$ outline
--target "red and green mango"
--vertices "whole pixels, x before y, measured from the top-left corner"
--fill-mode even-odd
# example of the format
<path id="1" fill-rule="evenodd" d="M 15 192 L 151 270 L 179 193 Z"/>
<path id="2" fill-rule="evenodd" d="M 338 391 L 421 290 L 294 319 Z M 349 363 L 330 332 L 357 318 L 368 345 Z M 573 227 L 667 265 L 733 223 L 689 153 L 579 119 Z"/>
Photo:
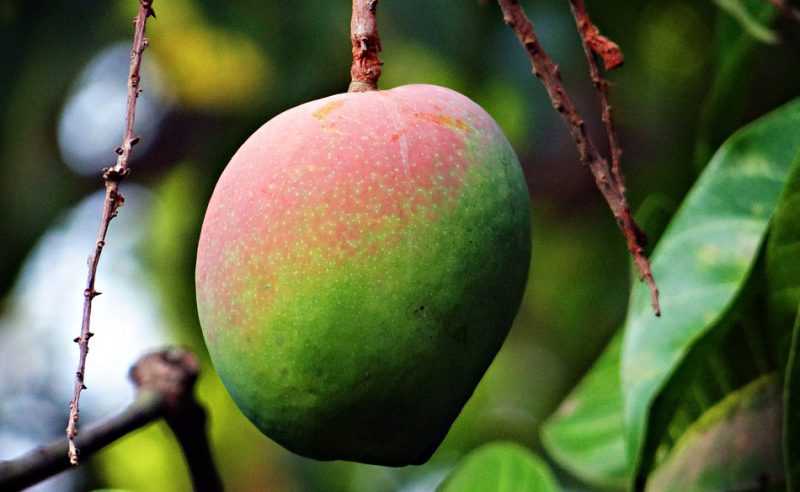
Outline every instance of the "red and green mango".
<path id="1" fill-rule="evenodd" d="M 411 84 L 390 90 L 340 94 L 304 104 L 278 115 L 255 132 L 236 153 L 221 176 L 209 204 L 201 232 L 196 269 L 197 304 L 204 335 L 215 368 L 240 409 L 265 434 L 295 453 L 322 460 L 342 459 L 391 466 L 424 463 L 438 446 L 503 342 L 518 309 L 526 283 L 530 253 L 530 207 L 527 187 L 516 155 L 494 120 L 473 101 L 447 88 Z"/>

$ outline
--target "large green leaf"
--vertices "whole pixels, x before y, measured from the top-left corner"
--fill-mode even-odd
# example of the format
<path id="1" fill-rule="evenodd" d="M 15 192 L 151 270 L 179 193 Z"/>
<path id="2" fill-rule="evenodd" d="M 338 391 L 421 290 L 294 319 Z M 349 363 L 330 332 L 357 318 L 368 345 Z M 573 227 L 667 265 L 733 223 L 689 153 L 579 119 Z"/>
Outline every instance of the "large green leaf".
<path id="1" fill-rule="evenodd" d="M 592 368 L 561 404 L 556 411 L 543 425 L 541 436 L 544 447 L 559 464 L 579 478 L 604 490 L 625 488 L 629 480 L 630 468 L 625 447 L 623 417 L 619 368 L 622 342 L 622 331 L 619 331 Z"/>
<path id="2" fill-rule="evenodd" d="M 784 462 L 786 473 L 787 489 L 796 490 L 800 484 L 800 345 L 800 310 L 798 310 L 792 337 L 784 387 L 784 419 L 783 440 Z"/>
<path id="3" fill-rule="evenodd" d="M 634 467 L 634 476 L 641 480 L 653 462 L 656 448 L 671 421 L 662 411 L 656 424 L 651 426 L 653 406 L 670 379 L 680 368 L 687 354 L 716 327 L 722 329 L 727 328 L 720 322 L 732 307 L 754 265 L 769 222 L 796 157 L 800 152 L 800 98 L 776 110 L 736 133 L 717 152 L 682 205 L 655 250 L 652 259 L 652 268 L 661 291 L 662 318 L 653 317 L 647 290 L 641 283 L 633 287 L 625 331 L 621 366 L 627 450 Z M 659 401 L 666 409 L 675 402 Z"/>
<path id="4" fill-rule="evenodd" d="M 800 380 L 800 366 L 798 351 L 800 324 L 800 314 L 797 309 L 800 302 L 800 158 L 795 165 L 795 171 L 789 180 L 772 222 L 770 235 L 766 250 L 766 267 L 770 313 L 770 326 L 773 337 L 777 339 L 778 358 L 785 360 L 786 368 L 784 403 L 785 415 L 783 441 L 787 484 L 796 489 L 800 485 L 800 396 L 797 391 Z"/>
<path id="5" fill-rule="evenodd" d="M 437 489 L 438 492 L 556 492 L 560 489 L 548 465 L 526 448 L 518 444 L 509 442 L 494 442 L 477 448 L 465 457 Z"/>
<path id="6" fill-rule="evenodd" d="M 800 155 L 794 166 L 794 171 L 787 182 L 785 189 L 772 221 L 769 238 L 766 249 L 766 268 L 769 293 L 768 292 L 772 325 L 781 334 L 790 334 L 796 316 L 797 306 L 800 301 Z M 790 336 L 786 336 L 784 347 L 788 346 Z"/>
<path id="7" fill-rule="evenodd" d="M 702 490 L 755 490 L 781 481 L 783 470 L 780 445 L 781 421 L 781 379 L 774 373 L 757 380 L 729 395 L 704 413 L 681 437 L 661 465 L 653 473 L 648 482 L 647 491 Z"/>

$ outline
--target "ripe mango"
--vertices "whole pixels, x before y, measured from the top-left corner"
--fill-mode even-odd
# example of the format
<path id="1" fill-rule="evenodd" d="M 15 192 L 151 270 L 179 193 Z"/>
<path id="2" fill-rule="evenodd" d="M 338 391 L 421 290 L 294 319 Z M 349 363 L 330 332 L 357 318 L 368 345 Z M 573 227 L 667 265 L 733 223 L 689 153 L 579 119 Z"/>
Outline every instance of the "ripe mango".
<path id="1" fill-rule="evenodd" d="M 526 282 L 530 255 L 530 207 L 527 187 L 516 155 L 494 120 L 473 101 L 449 89 L 428 85 L 407 85 L 390 90 L 340 94 L 300 105 L 273 118 L 254 133 L 235 154 L 218 181 L 205 216 L 199 244 L 196 273 L 197 306 L 204 335 L 215 368 L 239 408 L 263 433 L 295 453 L 322 460 L 342 459 L 391 466 L 424 463 L 439 445 L 503 342 L 518 309 Z"/>

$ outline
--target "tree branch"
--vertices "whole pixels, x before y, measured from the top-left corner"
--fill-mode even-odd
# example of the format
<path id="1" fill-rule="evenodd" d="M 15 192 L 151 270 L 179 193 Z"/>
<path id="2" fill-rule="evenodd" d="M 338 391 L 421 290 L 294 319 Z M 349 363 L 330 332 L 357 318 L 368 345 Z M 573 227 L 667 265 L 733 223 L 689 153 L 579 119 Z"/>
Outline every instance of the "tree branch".
<path id="1" fill-rule="evenodd" d="M 618 188 L 625 193 L 624 179 L 621 173 L 621 162 L 622 150 L 617 138 L 612 117 L 612 107 L 609 102 L 608 91 L 611 85 L 601 74 L 594 55 L 601 56 L 606 70 L 611 70 L 620 66 L 625 62 L 621 51 L 618 46 L 607 38 L 599 34 L 599 31 L 590 19 L 583 0 L 570 0 L 571 9 L 577 24 L 588 65 L 592 82 L 599 95 L 602 111 L 602 119 L 608 139 L 612 163 L 611 168 L 612 175 Z"/>
<path id="2" fill-rule="evenodd" d="M 110 222 L 117 214 L 125 199 L 119 191 L 119 184 L 129 172 L 128 161 L 133 146 L 140 142 L 140 137 L 133 137 L 136 104 L 140 91 L 139 87 L 140 77 L 139 73 L 142 54 L 148 44 L 145 32 L 147 18 L 156 15 L 152 8 L 152 0 L 140 0 L 140 7 L 134 22 L 135 32 L 131 56 L 128 85 L 128 99 L 124 135 L 122 146 L 116 149 L 118 156 L 115 166 L 104 169 L 103 176 L 106 191 L 101 221 L 94 247 L 87 261 L 88 271 L 86 287 L 83 293 L 84 297 L 82 324 L 80 334 L 74 341 L 79 344 L 79 360 L 75 378 L 73 398 L 70 403 L 70 413 L 66 431 L 70 463 L 78 465 L 78 449 L 74 441 L 78 434 L 77 427 L 79 417 L 79 401 L 82 390 L 87 388 L 84 383 L 86 362 L 89 341 L 93 334 L 90 329 L 91 312 L 93 299 L 101 293 L 95 289 L 96 273 Z"/>
<path id="3" fill-rule="evenodd" d="M 193 390 L 199 371 L 197 359 L 192 353 L 181 349 L 168 349 L 143 356 L 133 367 L 130 374 L 137 388 L 136 398 L 122 413 L 105 422 L 88 427 L 75 440 L 82 457 L 88 457 L 119 438 L 160 418 L 164 417 L 178 439 L 188 463 L 195 489 L 201 491 L 222 491 L 222 486 L 211 458 L 205 430 L 205 412 L 194 397 Z M 69 445 L 62 438 L 50 444 L 39 448 L 14 460 L 0 462 L 0 490 L 16 490 L 31 486 L 70 467 L 70 463 L 65 457 Z M 192 434 L 196 437 L 187 439 L 184 434 Z"/>
<path id="4" fill-rule="evenodd" d="M 607 160 L 601 156 L 586 130 L 585 125 L 560 78 L 558 68 L 546 52 L 535 33 L 533 26 L 517 0 L 498 0 L 506 24 L 514 31 L 527 53 L 532 65 L 534 75 L 541 80 L 551 100 L 553 106 L 565 122 L 578 148 L 581 161 L 592 172 L 597 186 L 607 202 L 626 239 L 627 245 L 641 278 L 645 281 L 650 289 L 653 308 L 656 315 L 661 315 L 656 284 L 643 250 L 646 245 L 646 236 L 633 219 L 626 197 L 618 165 L 621 154 L 612 130 L 609 136 L 615 143 L 612 154 L 617 170 L 610 168 Z M 622 64 L 622 56 L 618 47 L 600 35 L 585 13 L 582 2 L 572 2 L 573 8 L 579 7 L 578 22 L 585 48 L 599 53 L 610 69 Z M 610 105 L 603 117 L 610 122 Z M 608 88 L 599 88 L 602 98 Z"/>
<path id="5" fill-rule="evenodd" d="M 134 401 L 124 412 L 107 422 L 95 425 L 83 430 L 80 436 L 75 439 L 82 455 L 89 456 L 128 433 L 140 428 L 158 418 L 162 412 L 163 400 L 158 393 L 145 390 L 139 392 Z M 21 490 L 69 468 L 70 462 L 65 458 L 68 448 L 68 443 L 61 439 L 49 444 L 11 461 L 0 462 L 0 490 Z"/>
<path id="6" fill-rule="evenodd" d="M 353 0 L 352 5 L 351 32 L 351 38 L 353 57 L 353 62 L 351 68 L 351 82 L 347 92 L 361 92 L 377 90 L 377 83 L 381 73 L 381 67 L 383 63 L 378 57 L 378 53 L 381 49 L 381 43 L 377 29 L 376 10 L 379 0 Z"/>

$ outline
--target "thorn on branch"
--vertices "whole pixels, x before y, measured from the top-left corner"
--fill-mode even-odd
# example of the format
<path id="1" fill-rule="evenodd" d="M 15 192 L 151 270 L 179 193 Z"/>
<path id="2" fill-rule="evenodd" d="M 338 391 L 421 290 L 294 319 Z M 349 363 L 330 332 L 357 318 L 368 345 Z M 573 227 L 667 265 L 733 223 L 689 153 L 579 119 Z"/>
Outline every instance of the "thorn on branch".
<path id="1" fill-rule="evenodd" d="M 153 0 L 141 0 L 141 6 L 145 9 L 146 13 L 145 18 L 151 17 L 156 18 L 156 14 L 152 7 Z"/>
<path id="2" fill-rule="evenodd" d="M 93 298 L 101 294 L 100 293 L 100 292 L 90 288 L 88 288 L 84 290 L 84 297 L 87 298 Z M 83 336 L 88 339 L 89 338 L 94 334 L 90 332 L 86 332 Z"/>
<path id="3" fill-rule="evenodd" d="M 126 171 L 118 170 L 114 167 L 107 167 L 103 169 L 102 176 L 103 180 L 107 182 L 113 182 L 118 183 L 123 180 L 127 173 Z"/>
<path id="4" fill-rule="evenodd" d="M 94 288 L 100 256 L 105 245 L 105 238 L 110 222 L 117 214 L 124 201 L 124 197 L 118 191 L 119 183 L 129 174 L 128 161 L 132 148 L 141 138 L 133 138 L 134 123 L 139 90 L 141 60 L 144 49 L 149 45 L 149 40 L 145 37 L 147 17 L 155 16 L 152 6 L 153 0 L 140 0 L 140 7 L 134 22 L 134 37 L 130 57 L 130 65 L 128 79 L 128 99 L 125 120 L 123 144 L 114 149 L 118 156 L 116 166 L 104 168 L 102 174 L 106 191 L 103 212 L 94 248 L 87 261 L 89 271 L 85 290 L 81 335 L 76 338 L 79 348 L 78 370 L 74 384 L 73 398 L 70 404 L 70 416 L 66 430 L 68 455 L 72 464 L 78 465 L 78 450 L 74 441 L 77 431 L 80 395 L 85 386 L 82 381 L 89 349 L 88 342 L 92 335 L 90 328 L 92 301 L 99 293 Z"/>

